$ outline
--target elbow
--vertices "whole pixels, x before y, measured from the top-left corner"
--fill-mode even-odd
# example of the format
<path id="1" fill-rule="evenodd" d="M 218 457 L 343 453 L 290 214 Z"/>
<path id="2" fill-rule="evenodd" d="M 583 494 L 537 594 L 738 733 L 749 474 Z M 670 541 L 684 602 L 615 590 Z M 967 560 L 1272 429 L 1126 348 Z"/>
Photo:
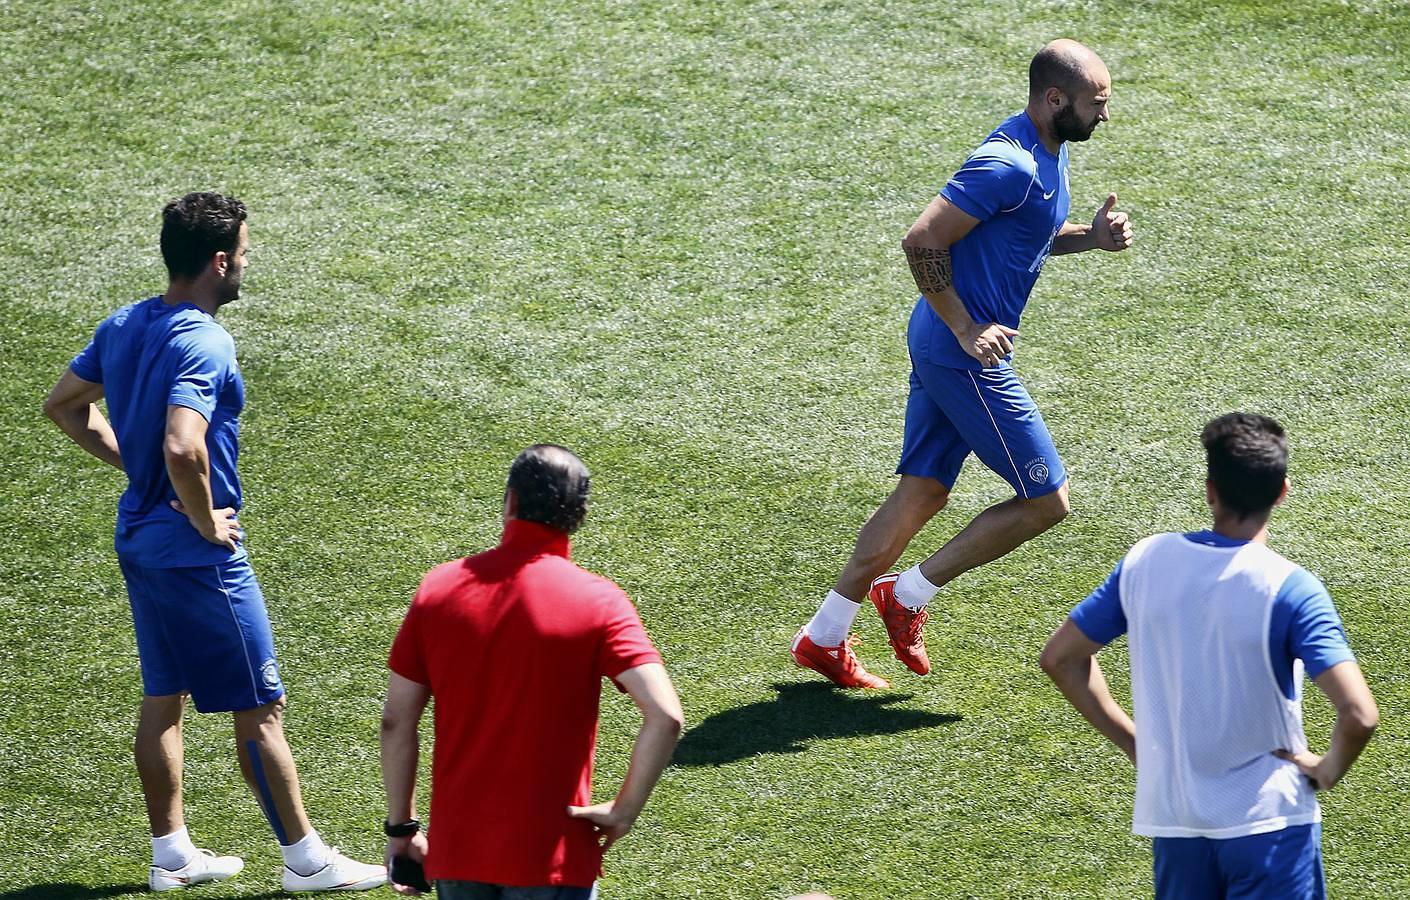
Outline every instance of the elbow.
<path id="1" fill-rule="evenodd" d="M 1039 658 L 1039 665 L 1043 672 L 1052 680 L 1056 682 L 1058 678 L 1057 674 L 1061 667 L 1061 661 L 1050 643 L 1042 651 Z"/>
<path id="2" fill-rule="evenodd" d="M 663 707 L 657 710 L 649 719 L 649 724 L 664 736 L 674 742 L 678 741 L 680 736 L 684 729 L 684 718 L 682 709 L 678 705 L 673 707 Z"/>
<path id="3" fill-rule="evenodd" d="M 400 710 L 384 707 L 380 724 L 380 733 L 385 736 L 393 736 L 401 733 L 414 732 L 417 726 L 417 722 Z"/>
<path id="4" fill-rule="evenodd" d="M 1373 700 L 1369 700 L 1364 704 L 1359 704 L 1348 711 L 1346 715 L 1347 727 L 1363 740 L 1368 740 L 1373 735 L 1379 724 L 1379 711 Z"/>
<path id="5" fill-rule="evenodd" d="M 46 398 L 42 406 L 43 414 L 61 428 L 64 428 L 66 421 L 73 415 L 70 407 L 51 396 Z"/>
<path id="6" fill-rule="evenodd" d="M 664 729 L 671 739 L 678 741 L 684 729 L 684 717 L 682 711 L 678 709 L 671 712 L 664 718 L 663 725 Z"/>
<path id="7" fill-rule="evenodd" d="M 191 467 L 199 462 L 199 449 L 194 443 L 182 437 L 174 435 L 168 435 L 165 440 L 163 450 L 166 463 L 169 468 L 176 467 Z"/>

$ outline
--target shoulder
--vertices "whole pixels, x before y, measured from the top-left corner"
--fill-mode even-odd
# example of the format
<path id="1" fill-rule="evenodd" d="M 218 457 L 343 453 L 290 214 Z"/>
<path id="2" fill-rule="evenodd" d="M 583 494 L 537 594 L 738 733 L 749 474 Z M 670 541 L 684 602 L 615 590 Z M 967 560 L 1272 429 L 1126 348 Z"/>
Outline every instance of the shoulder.
<path id="1" fill-rule="evenodd" d="M 625 591 L 611 579 L 583 567 L 569 559 L 561 557 L 550 557 L 550 563 L 557 571 L 555 573 L 566 579 L 570 579 L 576 588 L 582 591 L 584 597 L 600 602 L 605 601 L 631 601 Z"/>
<path id="2" fill-rule="evenodd" d="M 1017 138 L 1001 130 L 995 132 L 970 155 L 965 164 L 966 168 L 984 167 L 997 175 L 1012 177 L 1032 178 L 1037 175 L 1038 166 L 1031 149 L 1025 148 Z"/>
<path id="3" fill-rule="evenodd" d="M 452 560 L 435 566 L 423 576 L 413 604 L 423 606 L 432 604 L 444 597 L 454 588 L 459 586 L 471 578 L 473 561 L 479 558 L 474 556 Z"/>
<path id="4" fill-rule="evenodd" d="M 1295 610 L 1324 607 L 1335 610 L 1329 593 L 1321 580 L 1304 568 L 1283 560 L 1287 565 L 1287 573 L 1279 585 L 1275 602 Z"/>
<path id="5" fill-rule="evenodd" d="M 1140 540 L 1131 547 L 1123 561 L 1126 565 L 1133 564 L 1158 554 L 1171 545 L 1172 541 L 1184 540 L 1179 533 L 1158 533 L 1146 537 Z"/>
<path id="6" fill-rule="evenodd" d="M 184 309 L 172 313 L 172 320 L 169 327 L 170 343 L 175 349 L 221 360 L 233 360 L 235 353 L 235 345 L 232 337 L 222 326 L 200 310 Z"/>

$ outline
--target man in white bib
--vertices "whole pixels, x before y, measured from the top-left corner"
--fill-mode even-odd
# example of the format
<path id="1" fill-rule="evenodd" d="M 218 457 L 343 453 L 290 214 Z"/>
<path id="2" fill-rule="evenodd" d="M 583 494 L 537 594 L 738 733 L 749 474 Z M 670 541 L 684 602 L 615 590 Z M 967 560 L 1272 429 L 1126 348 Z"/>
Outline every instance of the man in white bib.
<path id="1" fill-rule="evenodd" d="M 1267 547 L 1269 517 L 1288 492 L 1286 435 L 1278 422 L 1263 416 L 1233 412 L 1210 421 L 1200 437 L 1207 453 L 1207 499 L 1215 519 L 1211 531 L 1150 536 L 1135 545 L 1101 586 L 1075 608 L 1046 644 L 1040 664 L 1079 713 L 1138 765 L 1133 832 L 1154 839 L 1155 895 L 1160 898 L 1322 898 L 1326 896 L 1320 845 L 1321 812 L 1315 793 L 1335 786 L 1359 755 L 1378 724 L 1378 709 L 1347 643 L 1336 609 L 1321 581 Z M 1338 712 L 1327 754 L 1310 753 L 1301 722 L 1301 683 L 1304 669 Z M 1134 721 L 1113 700 L 1094 654 L 1122 634 L 1128 634 Z"/>

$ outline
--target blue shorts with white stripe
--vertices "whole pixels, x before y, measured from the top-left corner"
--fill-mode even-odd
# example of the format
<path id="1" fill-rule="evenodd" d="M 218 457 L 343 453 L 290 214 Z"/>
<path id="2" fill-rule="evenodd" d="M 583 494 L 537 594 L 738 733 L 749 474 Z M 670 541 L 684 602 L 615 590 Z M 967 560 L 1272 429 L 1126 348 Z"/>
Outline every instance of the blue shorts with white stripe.
<path id="1" fill-rule="evenodd" d="M 144 690 L 147 696 L 163 696 L 189 692 L 196 709 L 202 712 L 235 711 L 259 707 L 285 694 L 274 653 L 272 633 L 262 593 L 248 559 L 216 565 L 174 568 L 149 568 L 120 557 L 119 561 L 127 585 L 133 616 Z"/>
<path id="2" fill-rule="evenodd" d="M 935 479 L 952 488 L 968 453 L 972 452 L 989 468 L 1009 483 L 1020 498 L 1035 498 L 1057 491 L 1066 480 L 1066 471 L 1038 408 L 1008 361 L 984 370 L 951 368 L 913 359 L 905 423 L 904 447 L 896 473 Z"/>

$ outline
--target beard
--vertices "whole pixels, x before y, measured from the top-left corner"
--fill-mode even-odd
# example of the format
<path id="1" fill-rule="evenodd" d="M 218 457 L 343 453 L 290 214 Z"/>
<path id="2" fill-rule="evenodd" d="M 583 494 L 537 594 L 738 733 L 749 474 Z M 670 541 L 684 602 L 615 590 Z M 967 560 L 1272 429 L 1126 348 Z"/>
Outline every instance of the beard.
<path id="1" fill-rule="evenodd" d="M 239 299 L 239 292 L 242 280 L 240 275 L 234 275 L 225 279 L 221 284 L 221 289 L 218 295 L 217 302 L 217 307 L 226 305 Z"/>
<path id="2" fill-rule="evenodd" d="M 1089 123 L 1083 121 L 1078 115 L 1074 106 L 1070 105 L 1065 107 L 1053 117 L 1053 128 L 1055 136 L 1065 142 L 1081 142 L 1089 139 L 1100 119 L 1094 117 Z"/>

